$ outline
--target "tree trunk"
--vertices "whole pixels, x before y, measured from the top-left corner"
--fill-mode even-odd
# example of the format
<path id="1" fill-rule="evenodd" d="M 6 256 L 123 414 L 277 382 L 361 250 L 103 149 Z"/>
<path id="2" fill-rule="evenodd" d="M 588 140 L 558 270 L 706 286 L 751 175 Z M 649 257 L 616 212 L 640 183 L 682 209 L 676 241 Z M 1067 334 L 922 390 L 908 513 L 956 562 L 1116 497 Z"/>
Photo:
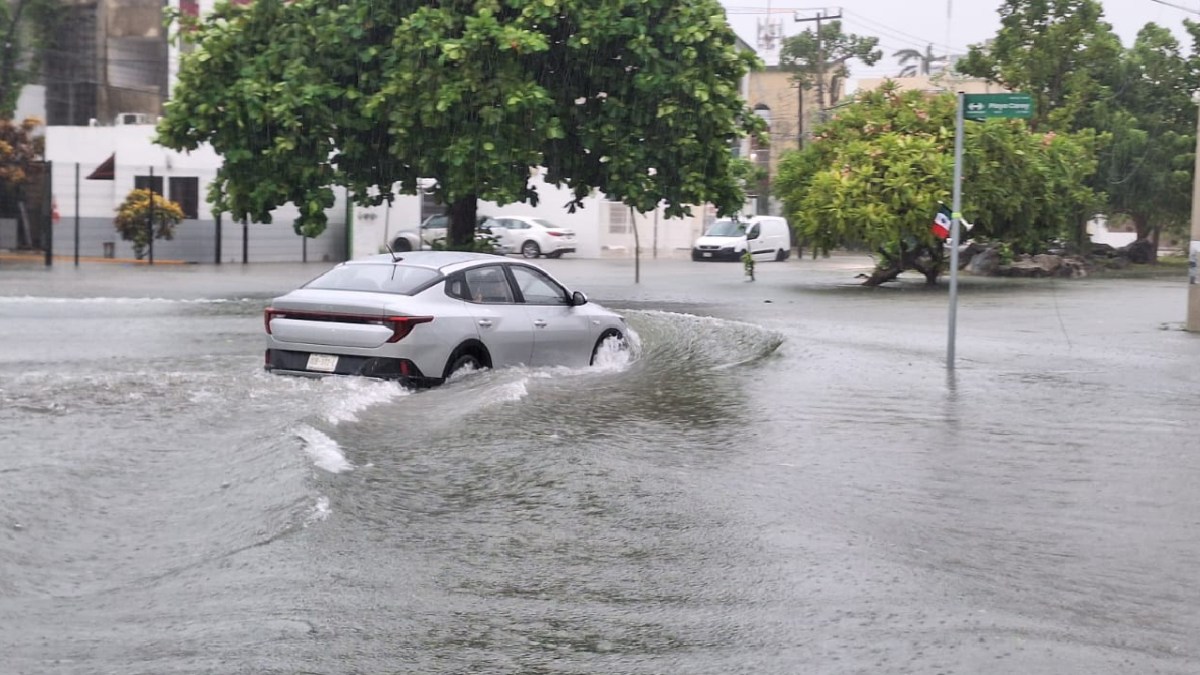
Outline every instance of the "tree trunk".
<path id="1" fill-rule="evenodd" d="M 1150 224 L 1149 219 L 1146 214 L 1140 213 L 1134 213 L 1132 216 L 1135 226 L 1136 234 L 1137 239 L 1146 239 L 1151 241 L 1153 245 L 1149 262 L 1151 264 L 1157 264 L 1157 253 L 1159 241 L 1159 233 L 1158 228 Z"/>
<path id="2" fill-rule="evenodd" d="M 473 194 L 458 199 L 449 205 L 449 226 L 447 236 L 447 248 L 462 250 L 469 249 L 474 242 L 477 216 L 477 198 Z"/>
<path id="3" fill-rule="evenodd" d="M 941 273 L 943 264 L 943 257 L 924 247 L 920 247 L 915 250 L 906 250 L 902 252 L 898 259 L 890 256 L 883 256 L 870 276 L 863 282 L 864 286 L 874 287 L 896 279 L 905 270 L 912 269 L 922 274 L 929 285 L 935 285 Z"/>
<path id="4" fill-rule="evenodd" d="M 876 267 L 868 278 L 861 285 L 869 287 L 875 287 L 896 279 L 902 270 L 899 265 L 892 263 L 887 264 Z"/>
<path id="5" fill-rule="evenodd" d="M 1151 235 L 1151 228 L 1148 217 L 1143 213 L 1133 213 L 1131 216 L 1134 222 L 1137 239 L 1148 239 Z"/>

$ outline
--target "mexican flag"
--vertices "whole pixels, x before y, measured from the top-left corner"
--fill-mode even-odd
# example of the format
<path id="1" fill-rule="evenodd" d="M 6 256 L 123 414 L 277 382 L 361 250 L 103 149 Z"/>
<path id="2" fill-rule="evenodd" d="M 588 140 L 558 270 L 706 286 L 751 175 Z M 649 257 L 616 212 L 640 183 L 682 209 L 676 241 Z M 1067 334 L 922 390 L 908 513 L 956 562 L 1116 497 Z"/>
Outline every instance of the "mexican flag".
<path id="1" fill-rule="evenodd" d="M 934 219 L 931 229 L 933 234 L 940 239 L 946 239 L 950 237 L 952 222 L 952 211 L 942 203 Z"/>

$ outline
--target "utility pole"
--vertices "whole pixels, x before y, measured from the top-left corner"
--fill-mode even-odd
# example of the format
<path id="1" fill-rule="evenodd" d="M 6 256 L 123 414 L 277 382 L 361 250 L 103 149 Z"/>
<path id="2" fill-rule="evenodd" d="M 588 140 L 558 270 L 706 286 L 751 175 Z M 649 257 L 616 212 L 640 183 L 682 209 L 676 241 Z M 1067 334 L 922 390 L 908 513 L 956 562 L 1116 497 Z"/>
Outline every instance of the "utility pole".
<path id="1" fill-rule="evenodd" d="M 816 10 L 816 16 L 808 17 L 801 17 L 798 10 L 794 16 L 794 21 L 798 23 L 809 22 L 816 22 L 817 64 L 817 71 L 816 82 L 818 94 L 818 111 L 822 110 L 824 106 L 824 98 L 825 60 L 820 33 L 822 21 L 839 19 L 843 16 L 839 7 L 836 14 L 829 13 L 827 9 Z M 803 150 L 804 144 L 804 115 L 803 111 L 804 89 L 803 83 L 798 80 L 798 147 Z"/>

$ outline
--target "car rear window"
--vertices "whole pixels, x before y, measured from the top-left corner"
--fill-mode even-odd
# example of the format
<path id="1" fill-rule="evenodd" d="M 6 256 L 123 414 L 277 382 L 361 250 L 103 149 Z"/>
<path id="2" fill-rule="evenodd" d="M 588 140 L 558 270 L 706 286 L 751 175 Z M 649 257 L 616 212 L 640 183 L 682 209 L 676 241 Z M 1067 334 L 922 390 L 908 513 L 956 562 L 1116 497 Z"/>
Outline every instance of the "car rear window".
<path id="1" fill-rule="evenodd" d="M 432 269 L 388 263 L 377 264 L 344 264 L 336 267 L 306 284 L 304 288 L 334 290 L 373 291 L 408 295 L 427 286 L 431 282 L 440 277 L 440 273 Z"/>

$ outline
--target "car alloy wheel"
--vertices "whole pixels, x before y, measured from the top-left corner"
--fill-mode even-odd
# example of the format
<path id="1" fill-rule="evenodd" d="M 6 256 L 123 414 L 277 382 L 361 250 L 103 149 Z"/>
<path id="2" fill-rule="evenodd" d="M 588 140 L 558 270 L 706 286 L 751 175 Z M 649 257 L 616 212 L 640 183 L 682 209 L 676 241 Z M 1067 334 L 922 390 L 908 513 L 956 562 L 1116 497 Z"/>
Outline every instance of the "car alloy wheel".
<path id="1" fill-rule="evenodd" d="M 537 258 L 540 254 L 540 246 L 534 241 L 531 240 L 524 243 L 521 248 L 522 255 L 526 258 Z"/>

